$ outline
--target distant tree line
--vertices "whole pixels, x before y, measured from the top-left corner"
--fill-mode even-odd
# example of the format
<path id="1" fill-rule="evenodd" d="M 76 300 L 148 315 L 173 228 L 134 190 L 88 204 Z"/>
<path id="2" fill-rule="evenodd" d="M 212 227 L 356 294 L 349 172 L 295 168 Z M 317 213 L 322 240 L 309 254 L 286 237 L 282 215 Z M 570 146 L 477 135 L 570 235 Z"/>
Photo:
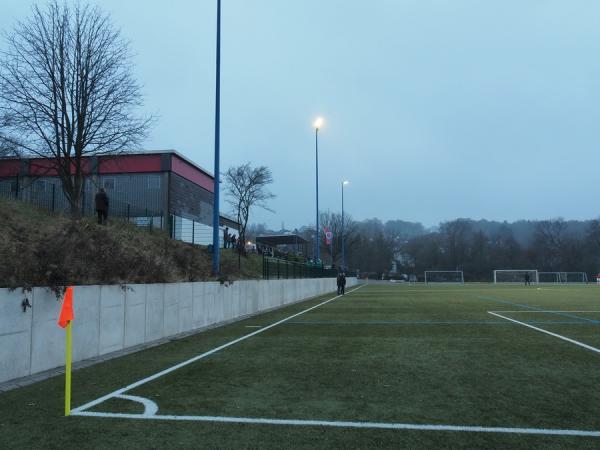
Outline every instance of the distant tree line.
<path id="1" fill-rule="evenodd" d="M 589 278 L 600 270 L 600 222 L 596 220 L 581 222 L 567 222 L 562 219 L 558 219 L 529 222 L 530 240 L 519 242 L 510 224 L 502 224 L 492 232 L 486 232 L 478 228 L 476 222 L 465 219 L 460 219 L 442 223 L 438 230 L 415 237 L 402 244 L 396 257 L 400 271 L 419 274 L 426 270 L 463 270 L 467 281 L 491 281 L 493 269 L 536 269 L 540 271 L 570 271 L 587 272 Z"/>
<path id="2" fill-rule="evenodd" d="M 359 222 L 346 215 L 344 224 L 347 268 L 375 275 L 414 274 L 421 276 L 425 270 L 463 270 L 466 281 L 491 281 L 494 269 L 535 269 L 542 271 L 587 272 L 589 279 L 600 270 L 600 220 L 578 221 L 566 221 L 560 218 L 551 220 L 506 222 L 464 219 L 444 222 L 432 229 L 426 229 L 421 223 L 398 220 L 383 222 L 378 219 L 370 219 Z M 341 265 L 341 214 L 328 212 L 321 214 L 320 223 L 332 231 L 334 238 L 331 246 L 322 245 L 321 259 L 327 264 Z M 295 231 L 314 243 L 315 233 L 314 226 L 305 226 Z M 263 224 L 251 227 L 251 235 L 270 233 Z M 320 238 L 324 243 L 324 236 L 321 229 Z"/>

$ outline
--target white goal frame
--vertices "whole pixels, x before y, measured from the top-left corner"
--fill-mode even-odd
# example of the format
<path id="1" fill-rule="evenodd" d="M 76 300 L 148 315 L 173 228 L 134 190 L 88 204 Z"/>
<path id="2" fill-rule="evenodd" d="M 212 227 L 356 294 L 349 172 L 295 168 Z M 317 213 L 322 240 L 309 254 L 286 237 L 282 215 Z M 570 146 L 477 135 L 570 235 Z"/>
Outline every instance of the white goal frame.
<path id="1" fill-rule="evenodd" d="M 435 270 L 429 270 L 424 272 L 424 280 L 425 284 L 433 283 L 450 284 L 464 284 L 464 275 L 462 270 L 447 271 Z M 428 274 L 432 274 L 434 273 L 456 274 L 460 274 L 460 281 L 432 281 L 428 278 Z"/>
<path id="2" fill-rule="evenodd" d="M 528 272 L 534 276 L 529 280 L 533 284 L 539 284 L 539 274 L 537 270 L 538 269 L 498 269 L 493 271 L 493 279 L 494 284 L 504 283 L 519 284 L 524 283 L 524 279 L 517 281 L 498 281 L 497 276 L 500 273 L 505 273 L 510 272 L 524 275 Z"/>

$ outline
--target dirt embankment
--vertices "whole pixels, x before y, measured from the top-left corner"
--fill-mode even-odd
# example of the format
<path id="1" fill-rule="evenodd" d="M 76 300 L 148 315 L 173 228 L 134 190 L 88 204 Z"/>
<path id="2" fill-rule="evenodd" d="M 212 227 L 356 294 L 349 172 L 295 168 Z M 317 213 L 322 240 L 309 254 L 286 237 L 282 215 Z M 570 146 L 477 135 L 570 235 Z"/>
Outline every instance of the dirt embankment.
<path id="1" fill-rule="evenodd" d="M 73 220 L 68 217 L 53 215 L 16 201 L 0 199 L 0 287 L 25 288 L 36 286 L 48 286 L 55 289 L 68 285 L 175 282 L 180 281 L 199 281 L 211 279 L 211 257 L 206 248 L 170 239 L 164 232 L 157 230 L 148 231 L 115 219 L 105 226 L 98 225 L 88 218 Z M 238 258 L 229 249 L 222 253 L 222 279 L 260 278 L 260 263 L 252 258 L 242 258 L 242 271 L 238 270 Z"/>

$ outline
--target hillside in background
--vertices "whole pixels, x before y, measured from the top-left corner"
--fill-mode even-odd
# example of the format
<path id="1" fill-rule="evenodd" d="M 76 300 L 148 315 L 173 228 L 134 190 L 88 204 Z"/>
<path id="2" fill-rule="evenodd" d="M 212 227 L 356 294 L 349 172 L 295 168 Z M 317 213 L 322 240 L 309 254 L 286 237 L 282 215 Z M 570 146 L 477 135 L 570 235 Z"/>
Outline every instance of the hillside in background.
<path id="1" fill-rule="evenodd" d="M 17 201 L 0 199 L 0 279 L 0 287 L 25 288 L 36 286 L 47 286 L 57 289 L 66 285 L 139 283 L 151 283 L 211 280 L 211 257 L 206 248 L 170 239 L 166 233 L 160 230 L 150 230 L 122 222 L 117 219 L 110 220 L 107 226 L 98 225 L 89 218 L 75 220 L 59 215 L 54 215 Z M 262 268 L 260 258 L 256 255 L 241 258 L 241 272 L 238 268 L 238 256 L 231 250 L 223 250 L 221 254 L 221 279 L 261 278 Z"/>

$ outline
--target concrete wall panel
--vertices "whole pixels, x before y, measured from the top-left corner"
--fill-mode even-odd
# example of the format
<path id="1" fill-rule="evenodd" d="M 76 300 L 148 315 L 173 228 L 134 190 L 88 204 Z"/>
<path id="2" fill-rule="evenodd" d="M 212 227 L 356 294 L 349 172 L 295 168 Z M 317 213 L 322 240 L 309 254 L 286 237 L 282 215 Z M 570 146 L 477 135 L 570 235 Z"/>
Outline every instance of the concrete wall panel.
<path id="1" fill-rule="evenodd" d="M 31 357 L 31 374 L 36 373 L 63 365 L 65 361 L 65 330 L 57 326 L 57 322 L 60 310 L 61 304 L 57 299 L 54 293 L 45 288 L 33 288 L 33 297 L 34 305 L 33 309 Z"/>
<path id="2" fill-rule="evenodd" d="M 205 293 L 205 287 L 206 283 L 196 282 L 192 284 L 193 288 L 192 293 L 193 297 L 193 301 L 192 305 L 193 309 L 193 323 L 195 328 L 200 328 L 206 326 L 208 323 L 208 312 L 207 301 L 208 299 Z"/>
<path id="3" fill-rule="evenodd" d="M 148 284 L 146 291 L 146 331 L 145 342 L 150 342 L 162 338 L 164 335 L 163 331 L 164 329 L 164 296 L 165 284 Z"/>
<path id="4" fill-rule="evenodd" d="M 194 329 L 193 314 L 193 283 L 189 282 L 185 283 L 180 283 L 179 288 L 179 332 L 186 332 Z"/>
<path id="5" fill-rule="evenodd" d="M 24 313 L 20 304 L 26 296 L 33 306 L 32 293 L 24 293 L 19 290 L 11 291 L 7 289 L 0 289 L 0 383 L 12 379 L 29 375 L 30 371 L 31 342 L 32 320 L 33 312 L 30 307 Z"/>
<path id="6" fill-rule="evenodd" d="M 100 292 L 100 338 L 99 353 L 100 355 L 120 350 L 124 348 L 125 312 L 125 304 L 126 290 L 118 286 L 110 286 L 106 285 L 101 287 Z"/>
<path id="7" fill-rule="evenodd" d="M 72 325 L 73 333 L 73 360 L 77 361 L 97 356 L 100 348 L 100 299 L 101 291 L 100 286 L 78 286 L 74 288 L 73 297 L 73 306 L 75 318 Z"/>
<path id="8" fill-rule="evenodd" d="M 147 285 L 142 284 L 127 285 L 125 296 L 125 319 L 124 342 L 125 348 L 141 344 L 145 342 L 146 326 L 146 295 Z"/>
<path id="9" fill-rule="evenodd" d="M 176 334 L 179 332 L 179 283 L 170 283 L 165 285 L 164 298 L 164 335 L 168 336 Z"/>

